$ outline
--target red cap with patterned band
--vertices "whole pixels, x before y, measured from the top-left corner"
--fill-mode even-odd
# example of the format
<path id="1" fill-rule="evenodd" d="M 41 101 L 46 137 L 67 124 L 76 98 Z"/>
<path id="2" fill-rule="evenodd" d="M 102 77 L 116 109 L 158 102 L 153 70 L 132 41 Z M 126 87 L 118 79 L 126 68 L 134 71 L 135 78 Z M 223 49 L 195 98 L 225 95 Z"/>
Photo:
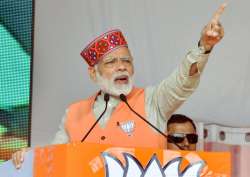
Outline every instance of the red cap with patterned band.
<path id="1" fill-rule="evenodd" d="M 91 42 L 81 53 L 81 55 L 85 60 L 88 64 L 89 66 L 93 66 L 99 62 L 104 56 L 116 49 L 123 46 L 128 46 L 126 41 L 122 33 L 119 29 L 113 29 L 115 30 L 111 30 L 101 35 Z"/>

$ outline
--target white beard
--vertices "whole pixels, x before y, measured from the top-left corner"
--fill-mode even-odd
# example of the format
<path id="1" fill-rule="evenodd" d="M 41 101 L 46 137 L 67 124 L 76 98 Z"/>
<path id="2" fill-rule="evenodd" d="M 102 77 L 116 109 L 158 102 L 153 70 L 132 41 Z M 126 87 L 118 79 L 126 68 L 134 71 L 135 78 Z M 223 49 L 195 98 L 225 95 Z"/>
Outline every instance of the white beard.
<path id="1" fill-rule="evenodd" d="M 120 96 L 120 94 L 123 94 L 127 96 L 132 90 L 133 86 L 133 76 L 129 76 L 129 74 L 126 70 L 126 72 L 118 72 L 113 74 L 111 79 L 103 78 L 105 77 L 101 76 L 97 68 L 96 69 L 96 75 L 97 83 L 100 87 L 102 91 L 111 95 L 116 96 Z M 128 76 L 128 84 L 115 84 L 115 78 L 120 77 L 118 76 L 124 75 Z"/>

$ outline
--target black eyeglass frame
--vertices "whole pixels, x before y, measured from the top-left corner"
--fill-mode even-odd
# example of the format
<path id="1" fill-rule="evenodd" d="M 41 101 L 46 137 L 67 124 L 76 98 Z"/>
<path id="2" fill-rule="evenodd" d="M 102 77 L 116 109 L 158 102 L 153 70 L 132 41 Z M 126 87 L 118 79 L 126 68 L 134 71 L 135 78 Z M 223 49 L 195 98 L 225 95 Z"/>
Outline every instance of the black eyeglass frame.
<path id="1" fill-rule="evenodd" d="M 197 144 L 198 140 L 198 135 L 194 133 L 184 134 L 186 133 L 174 133 L 172 134 L 168 134 L 168 142 L 171 143 L 181 143 L 183 142 L 186 137 L 187 139 L 189 144 Z"/>

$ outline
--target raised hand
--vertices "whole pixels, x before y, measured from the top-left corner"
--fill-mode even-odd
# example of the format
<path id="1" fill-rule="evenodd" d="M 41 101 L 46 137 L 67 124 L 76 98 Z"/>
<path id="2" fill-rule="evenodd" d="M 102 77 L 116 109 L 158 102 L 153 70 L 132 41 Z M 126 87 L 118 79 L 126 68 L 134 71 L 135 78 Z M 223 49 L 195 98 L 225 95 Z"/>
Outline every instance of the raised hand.
<path id="1" fill-rule="evenodd" d="M 225 3 L 223 3 L 214 14 L 212 18 L 208 24 L 204 27 L 201 33 L 200 44 L 200 45 L 204 47 L 206 51 L 211 51 L 215 44 L 217 44 L 224 36 L 224 29 L 220 22 L 219 21 L 220 16 L 221 16 L 224 11 L 225 8 L 227 4 Z"/>

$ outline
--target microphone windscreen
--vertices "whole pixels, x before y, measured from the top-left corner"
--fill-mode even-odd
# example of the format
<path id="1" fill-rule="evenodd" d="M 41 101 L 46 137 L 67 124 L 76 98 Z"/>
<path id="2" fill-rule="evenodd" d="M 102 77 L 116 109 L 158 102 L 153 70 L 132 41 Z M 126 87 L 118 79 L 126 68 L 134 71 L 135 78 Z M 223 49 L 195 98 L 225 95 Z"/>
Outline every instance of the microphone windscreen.
<path id="1" fill-rule="evenodd" d="M 105 93 L 104 95 L 104 99 L 107 103 L 109 101 L 110 95 L 107 93 Z"/>
<path id="2" fill-rule="evenodd" d="M 124 94 L 120 94 L 120 99 L 125 102 L 127 101 L 126 96 Z"/>

